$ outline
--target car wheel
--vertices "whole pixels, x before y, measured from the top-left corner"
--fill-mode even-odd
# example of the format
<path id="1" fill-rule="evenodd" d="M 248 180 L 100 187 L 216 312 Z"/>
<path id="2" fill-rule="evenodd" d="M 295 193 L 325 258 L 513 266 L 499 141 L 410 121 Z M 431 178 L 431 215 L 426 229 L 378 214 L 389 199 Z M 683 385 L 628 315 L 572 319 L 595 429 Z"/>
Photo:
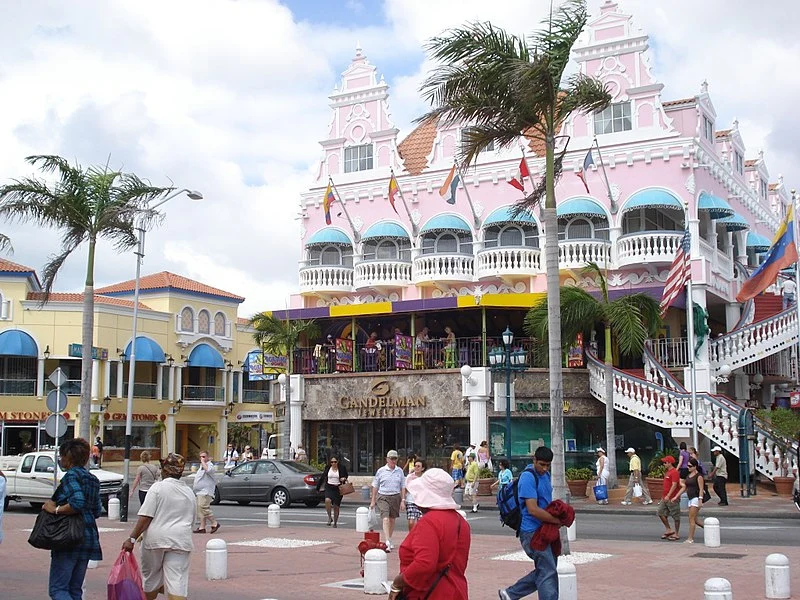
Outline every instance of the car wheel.
<path id="1" fill-rule="evenodd" d="M 250 504 L 250 501 L 248 500 L 241 500 L 237 501 L 239 505 L 244 506 L 246 506 Z"/>
<path id="2" fill-rule="evenodd" d="M 211 503 L 213 505 L 217 505 L 221 502 L 221 498 L 220 494 L 219 489 L 215 487 L 215 491 L 214 496 Z"/>
<path id="3" fill-rule="evenodd" d="M 38 502 L 30 502 L 30 506 L 37 511 L 41 511 L 44 503 Z"/>
<path id="4" fill-rule="evenodd" d="M 318 506 L 319 505 L 321 501 L 319 500 L 306 500 L 304 503 L 306 507 L 310 508 L 314 508 Z"/>
<path id="5" fill-rule="evenodd" d="M 285 508 L 289 506 L 291 502 L 290 496 L 288 490 L 282 487 L 279 487 L 274 490 L 272 494 L 272 502 L 281 508 Z"/>

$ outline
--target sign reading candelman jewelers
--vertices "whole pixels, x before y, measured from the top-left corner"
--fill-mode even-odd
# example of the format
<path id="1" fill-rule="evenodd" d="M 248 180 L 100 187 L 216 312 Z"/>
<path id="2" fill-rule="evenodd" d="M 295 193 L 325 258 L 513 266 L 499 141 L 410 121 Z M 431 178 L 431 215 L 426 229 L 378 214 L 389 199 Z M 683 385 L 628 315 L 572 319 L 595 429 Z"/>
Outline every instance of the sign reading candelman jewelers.
<path id="1" fill-rule="evenodd" d="M 371 387 L 370 394 L 362 397 L 342 396 L 339 401 L 340 408 L 347 411 L 353 411 L 358 418 L 408 417 L 413 413 L 413 409 L 427 406 L 427 397 L 423 395 L 415 396 L 395 396 L 391 394 L 391 386 L 388 380 L 379 380 Z"/>

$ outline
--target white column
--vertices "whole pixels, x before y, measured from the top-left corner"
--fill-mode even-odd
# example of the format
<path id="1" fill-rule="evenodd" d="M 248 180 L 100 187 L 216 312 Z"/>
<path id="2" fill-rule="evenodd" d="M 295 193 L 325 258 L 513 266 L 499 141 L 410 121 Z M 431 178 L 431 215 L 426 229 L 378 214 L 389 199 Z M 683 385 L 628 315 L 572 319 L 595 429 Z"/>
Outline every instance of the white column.
<path id="1" fill-rule="evenodd" d="M 99 389 L 99 371 L 100 361 L 93 358 L 92 363 L 92 375 L 91 398 L 92 402 L 95 403 L 97 402 Z"/>
<path id="2" fill-rule="evenodd" d="M 170 365 L 168 376 L 168 401 L 172 403 L 175 399 L 175 367 Z"/>
<path id="3" fill-rule="evenodd" d="M 741 305 L 738 303 L 726 303 L 725 309 L 726 327 L 726 331 L 732 331 L 734 327 L 740 319 L 741 315 Z"/>
<path id="4" fill-rule="evenodd" d="M 159 401 L 163 399 L 163 378 L 164 366 L 160 364 L 157 367 L 157 379 L 156 386 L 157 384 L 156 395 L 156 399 Z"/>
<path id="5" fill-rule="evenodd" d="M 227 404 L 229 400 L 228 389 L 228 373 L 226 370 L 222 370 L 221 373 L 222 374 L 221 379 L 221 386 L 223 389 L 223 401 Z"/>
<path id="6" fill-rule="evenodd" d="M 219 460 L 223 453 L 227 445 L 227 436 L 228 420 L 224 412 L 220 418 L 218 426 L 219 434 L 216 441 L 216 446 L 214 450 L 216 459 Z"/>
<path id="7" fill-rule="evenodd" d="M 110 397 L 111 391 L 110 385 L 111 377 L 111 361 L 107 359 L 103 361 L 103 374 L 104 372 L 103 381 L 103 397 Z"/>
<path id="8" fill-rule="evenodd" d="M 302 444 L 302 407 L 304 399 L 304 389 L 302 375 L 290 375 L 290 397 L 291 423 L 290 442 L 293 448 L 297 449 L 298 444 Z"/>
<path id="9" fill-rule="evenodd" d="M 480 444 L 482 440 L 489 440 L 488 431 L 487 404 L 489 400 L 489 396 L 469 396 L 468 398 L 470 409 L 469 415 L 470 419 L 470 442 Z"/>
<path id="10" fill-rule="evenodd" d="M 238 385 L 238 401 L 239 403 L 243 402 L 243 379 L 244 377 L 243 370 L 239 370 Z"/>
<path id="11" fill-rule="evenodd" d="M 172 412 L 171 407 L 167 414 L 166 429 L 166 447 L 167 453 L 171 452 L 175 452 L 175 439 L 176 435 L 175 426 L 175 418 Z"/>
<path id="12" fill-rule="evenodd" d="M 234 387 L 235 371 L 230 371 L 229 374 L 228 388 L 226 390 L 226 401 L 229 402 L 233 401 L 234 397 Z"/>
<path id="13" fill-rule="evenodd" d="M 614 226 L 609 228 L 610 254 L 610 264 L 614 266 L 618 265 L 618 240 L 621 235 L 622 228 L 618 226 Z"/>
<path id="14" fill-rule="evenodd" d="M 708 336 L 705 336 L 702 340 L 702 344 L 699 349 L 696 356 L 696 373 L 697 391 L 702 392 L 715 391 L 715 387 L 712 389 L 712 376 L 709 363 Z M 707 312 L 706 291 L 706 285 L 696 284 L 692 287 L 693 301 L 701 307 Z M 685 381 L 690 382 L 691 378 L 690 368 L 685 368 Z M 687 323 L 687 327 L 693 327 L 693 323 Z M 690 353 L 694 352 L 694 348 L 688 348 Z"/>
<path id="15" fill-rule="evenodd" d="M 182 381 L 182 371 L 183 367 L 177 365 L 176 369 L 175 380 L 175 400 L 182 399 L 182 391 L 181 387 Z"/>
<path id="16" fill-rule="evenodd" d="M 124 395 L 123 391 L 124 379 L 124 364 L 122 360 L 117 361 L 117 384 L 116 397 L 121 399 Z"/>
<path id="17" fill-rule="evenodd" d="M 37 367 L 37 397 L 41 399 L 44 395 L 45 366 L 45 359 L 39 357 Z"/>

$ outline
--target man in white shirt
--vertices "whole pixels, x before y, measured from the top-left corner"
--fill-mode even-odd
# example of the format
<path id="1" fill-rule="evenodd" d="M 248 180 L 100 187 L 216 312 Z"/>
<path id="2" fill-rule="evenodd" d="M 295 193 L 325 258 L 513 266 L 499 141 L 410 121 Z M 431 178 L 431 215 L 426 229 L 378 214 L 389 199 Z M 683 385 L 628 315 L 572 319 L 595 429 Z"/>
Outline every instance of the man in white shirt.
<path id="1" fill-rule="evenodd" d="M 372 484 L 370 510 L 377 508 L 381 515 L 385 541 L 387 547 L 386 551 L 390 552 L 394 547 L 391 540 L 394 531 L 395 521 L 404 507 L 406 490 L 405 485 L 405 476 L 402 469 L 397 465 L 398 459 L 398 453 L 394 450 L 389 450 L 386 457 L 388 463 L 377 470 Z"/>
<path id="2" fill-rule="evenodd" d="M 239 454 L 238 453 L 231 443 L 229 443 L 225 452 L 223 456 L 224 464 L 224 469 L 227 470 L 231 469 L 236 466 L 239 458 Z"/>
<path id="3" fill-rule="evenodd" d="M 794 305 L 795 300 L 796 286 L 796 282 L 792 278 L 784 280 L 782 285 L 783 307 L 784 310 Z"/>
<path id="4" fill-rule="evenodd" d="M 215 468 L 213 464 L 210 460 L 206 451 L 202 451 L 200 454 L 201 463 L 196 473 L 193 485 L 193 489 L 196 496 L 197 510 L 197 517 L 199 521 L 199 527 L 193 533 L 206 533 L 206 521 L 212 524 L 210 532 L 214 533 L 219 529 L 220 525 L 214 516 L 211 507 L 211 502 L 214 496 L 216 487 Z"/>

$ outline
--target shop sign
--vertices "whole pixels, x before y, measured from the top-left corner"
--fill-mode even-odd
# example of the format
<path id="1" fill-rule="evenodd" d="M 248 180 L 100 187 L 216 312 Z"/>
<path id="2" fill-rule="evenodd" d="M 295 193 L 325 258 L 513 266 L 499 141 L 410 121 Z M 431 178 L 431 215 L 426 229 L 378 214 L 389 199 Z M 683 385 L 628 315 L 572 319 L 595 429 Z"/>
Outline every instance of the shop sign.
<path id="1" fill-rule="evenodd" d="M 394 348 L 396 369 L 412 369 L 412 348 L 413 338 L 409 336 L 405 336 L 400 334 L 395 334 L 395 344 Z"/>
<path id="2" fill-rule="evenodd" d="M 425 408 L 427 404 L 427 396 L 392 396 L 389 380 L 379 380 L 371 388 L 371 395 L 360 397 L 344 396 L 340 398 L 340 406 L 342 410 L 354 413 L 357 418 L 384 418 L 413 416 L 413 408 Z"/>
<path id="3" fill-rule="evenodd" d="M 792 391 L 789 396 L 790 400 L 790 407 L 793 409 L 800 408 L 800 391 Z"/>
<path id="4" fill-rule="evenodd" d="M 287 358 L 259 351 L 253 351 L 248 354 L 246 362 L 249 381 L 256 381 L 271 380 L 276 378 L 278 374 L 272 373 L 266 373 L 267 370 L 286 370 Z"/>
<path id="5" fill-rule="evenodd" d="M 97 360 L 108 360 L 108 349 L 104 348 L 92 347 L 92 359 Z M 77 343 L 73 343 L 68 345 L 68 356 L 80 358 L 82 357 L 82 344 Z"/>
<path id="6" fill-rule="evenodd" d="M 353 340 L 337 338 L 335 342 L 336 370 L 340 372 L 353 372 L 353 359 L 354 351 Z"/>
<path id="7" fill-rule="evenodd" d="M 517 399 L 516 406 L 517 412 L 528 413 L 550 413 L 550 402 L 521 402 Z"/>
<path id="8" fill-rule="evenodd" d="M 146 414 L 134 413 L 130 416 L 132 421 L 143 421 L 152 422 L 158 420 L 165 420 L 160 418 L 158 414 Z M 104 418 L 105 420 L 118 421 L 126 421 L 126 413 L 105 413 Z"/>
<path id="9" fill-rule="evenodd" d="M 0 420 L 5 421 L 36 421 L 45 420 L 51 413 L 47 411 L 42 412 L 36 411 L 0 411 Z"/>
<path id="10" fill-rule="evenodd" d="M 245 411 L 238 413 L 235 417 L 236 422 L 275 422 L 275 416 L 274 412 L 264 412 Z"/>

